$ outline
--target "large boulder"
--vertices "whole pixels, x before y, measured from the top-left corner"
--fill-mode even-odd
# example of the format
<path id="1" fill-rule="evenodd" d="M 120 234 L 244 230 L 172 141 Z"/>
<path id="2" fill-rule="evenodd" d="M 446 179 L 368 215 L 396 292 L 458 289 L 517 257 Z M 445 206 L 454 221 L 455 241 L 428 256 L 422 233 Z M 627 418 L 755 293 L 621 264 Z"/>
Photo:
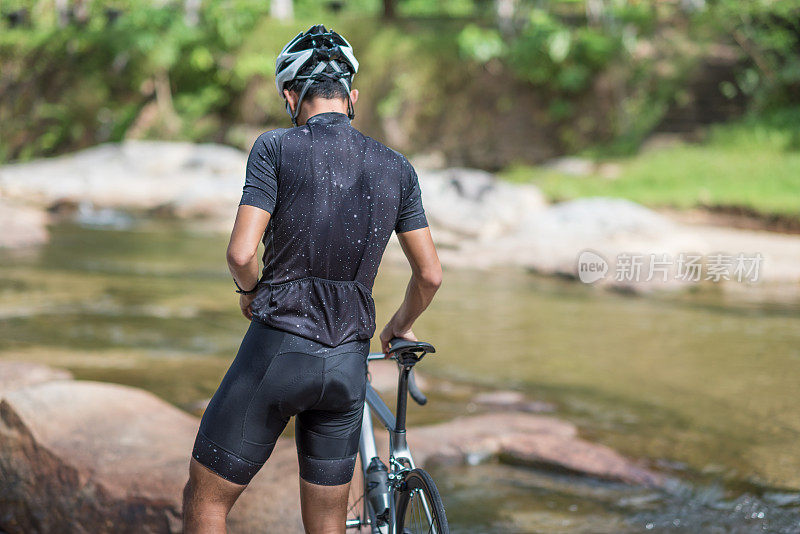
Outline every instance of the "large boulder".
<path id="1" fill-rule="evenodd" d="M 36 384 L 4 393 L 0 402 L 0 477 L 2 481 L 0 529 L 12 534 L 26 532 L 180 532 L 180 496 L 187 469 L 193 434 L 198 424 L 195 419 L 142 390 L 110 384 L 64 380 Z"/>
<path id="2" fill-rule="evenodd" d="M 512 265 L 544 274 L 578 278 L 578 260 L 582 252 L 589 251 L 607 265 L 606 276 L 595 282 L 638 290 L 680 287 L 674 276 L 674 261 L 680 253 L 689 253 L 707 248 L 703 240 L 694 233 L 651 210 L 627 200 L 597 197 L 581 199 L 559 203 L 540 210 L 531 210 L 522 215 L 515 227 L 490 239 L 462 240 L 458 247 L 442 250 L 442 260 L 451 264 L 483 268 Z M 640 278 L 631 280 L 615 276 L 616 260 L 622 254 L 636 255 L 643 262 L 647 262 L 653 253 L 658 259 L 665 255 L 673 260 L 666 283 L 657 276 L 648 281 L 647 265 L 643 265 Z"/>
<path id="3" fill-rule="evenodd" d="M 522 246 L 517 247 L 517 261 L 527 268 L 546 274 L 557 274 L 577 277 L 576 267 L 579 254 L 585 250 L 591 250 L 608 260 L 610 271 L 607 281 L 612 284 L 617 255 L 624 253 L 635 255 L 666 254 L 675 259 L 680 252 L 690 252 L 702 246 L 702 242 L 668 219 L 641 205 L 622 199 L 596 197 L 575 200 L 556 204 L 541 212 L 526 219 L 510 240 L 521 242 Z M 634 280 L 626 285 L 639 285 Z M 644 276 L 639 283 L 645 282 Z"/>
<path id="4" fill-rule="evenodd" d="M 0 197 L 0 248 L 17 248 L 38 245 L 48 242 L 49 234 L 46 226 L 47 222 L 47 214 L 40 208 L 31 206 L 21 203 L 15 203 Z"/>
<path id="5" fill-rule="evenodd" d="M 170 209 L 183 216 L 207 215 L 216 216 L 232 216 L 241 194 L 247 155 L 239 150 L 221 145 L 177 142 L 141 141 L 129 140 L 119 144 L 109 143 L 64 156 L 0 167 L 0 192 L 10 199 L 23 199 L 47 206 L 60 202 L 89 202 L 97 206 L 131 209 Z"/>
<path id="6" fill-rule="evenodd" d="M 511 463 L 565 472 L 595 478 L 655 487 L 664 485 L 664 478 L 605 446 L 589 442 L 580 438 L 574 424 L 553 417 L 521 413 L 507 412 L 465 416 L 443 423 L 415 428 L 409 432 L 409 442 L 416 462 L 423 465 L 429 462 L 454 463 L 467 463 L 498 456 Z"/>
<path id="7" fill-rule="evenodd" d="M 514 231 L 522 220 L 545 207 L 546 203 L 539 189 L 532 185 L 514 185 L 497 179 L 491 174 L 477 169 L 451 168 L 440 171 L 420 171 L 420 182 L 426 214 L 432 226 L 450 233 L 459 240 L 468 239 L 487 240 Z"/>
<path id="8" fill-rule="evenodd" d="M 4 377 L 0 398 L 0 531 L 11 534 L 32 532 L 117 533 L 168 533 L 181 531 L 181 495 L 187 476 L 191 449 L 199 421 L 145 391 L 120 385 L 83 381 L 66 380 L 68 373 L 36 365 L 15 363 L 0 364 L 0 376 Z M 292 439 L 283 439 L 267 465 L 237 503 L 229 518 L 230 532 L 302 532 L 298 501 L 297 461 Z"/>

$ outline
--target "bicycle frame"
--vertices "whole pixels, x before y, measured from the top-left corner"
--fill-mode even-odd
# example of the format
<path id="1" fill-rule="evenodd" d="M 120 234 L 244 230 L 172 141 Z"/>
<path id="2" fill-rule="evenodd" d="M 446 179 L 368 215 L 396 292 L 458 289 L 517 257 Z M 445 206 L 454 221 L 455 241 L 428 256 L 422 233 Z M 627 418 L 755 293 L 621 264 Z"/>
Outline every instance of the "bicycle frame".
<path id="1" fill-rule="evenodd" d="M 377 450 L 372 419 L 373 412 L 383 424 L 389 433 L 389 463 L 387 467 L 390 488 L 392 489 L 402 481 L 403 473 L 416 467 L 406 440 L 406 414 L 410 366 L 401 366 L 398 384 L 396 414 L 393 414 L 386 404 L 370 384 L 367 384 L 365 404 L 362 417 L 361 437 L 359 446 L 362 460 L 361 467 L 366 478 L 367 467 L 372 458 L 379 457 Z M 394 500 L 390 498 L 390 525 L 396 525 L 396 513 Z M 369 511 L 369 503 L 364 499 L 364 518 L 370 517 L 374 532 L 376 529 L 374 523 L 375 519 Z M 384 353 L 369 353 L 368 360 L 384 359 Z M 432 516 L 427 502 L 423 500 L 423 507 L 429 520 Z"/>

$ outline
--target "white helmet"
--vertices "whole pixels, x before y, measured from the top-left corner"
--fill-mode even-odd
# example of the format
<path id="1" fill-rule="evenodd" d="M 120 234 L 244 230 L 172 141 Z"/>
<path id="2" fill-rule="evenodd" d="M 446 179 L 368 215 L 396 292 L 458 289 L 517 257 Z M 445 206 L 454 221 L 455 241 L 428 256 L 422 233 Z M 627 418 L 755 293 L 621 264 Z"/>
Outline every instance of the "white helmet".
<path id="1" fill-rule="evenodd" d="M 294 114 L 287 101 L 286 109 L 294 125 L 303 98 L 309 88 L 314 82 L 325 78 L 337 80 L 344 86 L 348 101 L 348 115 L 351 120 L 354 115 L 353 106 L 349 96 L 353 77 L 356 73 L 359 65 L 354 55 L 352 47 L 342 36 L 332 30 L 328 30 L 322 25 L 315 25 L 304 33 L 300 33 L 285 46 L 277 57 L 275 74 L 277 91 L 283 98 L 283 91 L 289 83 L 295 80 L 305 80 Z M 298 74 L 303 67 L 314 65 L 310 73 L 302 75 Z"/>

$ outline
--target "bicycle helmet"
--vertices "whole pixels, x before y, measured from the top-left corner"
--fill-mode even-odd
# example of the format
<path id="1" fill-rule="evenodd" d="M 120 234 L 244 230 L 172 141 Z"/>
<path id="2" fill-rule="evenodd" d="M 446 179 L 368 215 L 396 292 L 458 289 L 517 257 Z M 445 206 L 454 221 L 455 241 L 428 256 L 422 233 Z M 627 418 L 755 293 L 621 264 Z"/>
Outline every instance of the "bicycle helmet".
<path id="1" fill-rule="evenodd" d="M 296 80 L 305 80 L 299 95 L 298 103 L 293 114 L 287 100 L 286 109 L 294 125 L 303 99 L 310 86 L 314 83 L 325 78 L 337 80 L 344 86 L 348 102 L 348 117 L 352 120 L 354 116 L 353 105 L 349 95 L 353 77 L 356 73 L 359 65 L 354 55 L 352 47 L 342 36 L 332 30 L 327 30 L 324 25 L 315 25 L 305 32 L 300 33 L 285 46 L 277 57 L 275 76 L 278 93 L 283 97 L 283 91 L 288 84 Z M 308 72 L 309 69 L 303 67 L 311 67 L 310 73 L 300 75 L 301 71 Z"/>

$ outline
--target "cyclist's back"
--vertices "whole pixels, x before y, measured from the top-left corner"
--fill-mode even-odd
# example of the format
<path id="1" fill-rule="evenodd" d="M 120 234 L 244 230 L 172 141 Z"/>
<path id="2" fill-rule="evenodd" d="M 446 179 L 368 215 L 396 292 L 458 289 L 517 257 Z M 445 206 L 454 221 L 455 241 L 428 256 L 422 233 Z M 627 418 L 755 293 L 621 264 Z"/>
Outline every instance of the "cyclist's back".
<path id="1" fill-rule="evenodd" d="M 381 258 L 392 231 L 405 232 L 427 226 L 417 178 L 413 168 L 403 156 L 355 130 L 346 114 L 329 112 L 311 116 L 303 126 L 266 132 L 258 138 L 249 157 L 246 181 L 241 203 L 255 206 L 272 213 L 264 238 L 264 267 L 257 296 L 252 305 L 253 317 L 269 325 L 332 346 L 356 339 L 371 339 L 375 328 L 371 291 Z"/>

